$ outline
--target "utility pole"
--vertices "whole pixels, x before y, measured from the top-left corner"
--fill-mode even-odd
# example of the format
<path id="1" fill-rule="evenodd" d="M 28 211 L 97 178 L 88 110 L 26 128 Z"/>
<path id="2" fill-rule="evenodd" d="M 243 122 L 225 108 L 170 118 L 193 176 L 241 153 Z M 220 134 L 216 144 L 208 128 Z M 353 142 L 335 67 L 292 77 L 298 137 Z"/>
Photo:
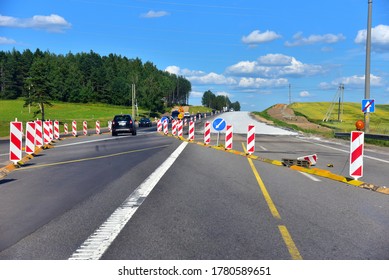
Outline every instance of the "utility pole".
<path id="1" fill-rule="evenodd" d="M 366 48 L 366 54 L 365 75 L 365 91 L 364 98 L 366 99 L 370 99 L 370 67 L 371 45 L 371 37 L 372 15 L 372 0 L 368 0 L 368 16 L 367 27 Z M 364 118 L 365 126 L 364 130 L 367 134 L 369 131 L 369 125 L 370 113 L 365 111 L 364 116 Z"/>
<path id="2" fill-rule="evenodd" d="M 136 99 L 135 94 L 135 84 L 132 84 L 132 117 L 135 121 L 135 97 Z"/>

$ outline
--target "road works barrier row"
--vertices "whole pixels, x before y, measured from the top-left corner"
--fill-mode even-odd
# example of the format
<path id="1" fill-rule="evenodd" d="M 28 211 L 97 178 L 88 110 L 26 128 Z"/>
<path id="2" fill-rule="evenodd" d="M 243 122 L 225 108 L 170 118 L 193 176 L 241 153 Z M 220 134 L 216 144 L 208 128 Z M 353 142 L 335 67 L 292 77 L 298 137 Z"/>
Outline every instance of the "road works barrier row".
<path id="1" fill-rule="evenodd" d="M 168 136 L 172 136 L 177 138 L 183 141 L 196 144 L 201 146 L 218 150 L 249 158 L 274 165 L 278 166 L 289 167 L 290 169 L 322 177 L 341 182 L 346 184 L 365 189 L 385 194 L 389 194 L 389 188 L 384 186 L 378 186 L 358 180 L 358 178 L 351 178 L 340 175 L 335 174 L 327 170 L 316 168 L 312 168 L 311 166 L 316 164 L 317 158 L 316 154 L 303 157 L 302 156 L 303 160 L 309 165 L 307 167 L 294 165 L 287 165 L 282 161 L 269 159 L 253 155 L 254 149 L 252 146 L 255 146 L 255 137 L 252 136 L 253 132 L 253 129 L 250 124 L 248 128 L 247 138 L 247 142 L 246 146 L 247 152 L 243 152 L 231 149 L 227 149 L 227 136 L 226 139 L 226 147 L 220 145 L 212 146 L 214 145 L 209 145 L 208 140 L 203 142 L 195 142 L 191 137 L 185 138 L 181 136 L 175 137 L 177 136 L 167 133 L 163 133 L 163 135 Z M 204 139 L 208 138 L 208 131 L 206 128 L 204 131 Z M 250 153 L 247 147 L 251 147 L 250 148 L 252 152 Z M 232 138 L 232 135 L 228 136 Z M 351 142 L 351 147 L 353 144 Z"/>

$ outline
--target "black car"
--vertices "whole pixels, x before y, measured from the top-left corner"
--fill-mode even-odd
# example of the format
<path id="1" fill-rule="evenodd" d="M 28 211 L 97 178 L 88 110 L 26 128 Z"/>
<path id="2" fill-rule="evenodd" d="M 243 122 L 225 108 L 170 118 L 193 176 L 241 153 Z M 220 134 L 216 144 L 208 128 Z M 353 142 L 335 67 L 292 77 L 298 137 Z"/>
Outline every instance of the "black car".
<path id="1" fill-rule="evenodd" d="M 151 127 L 152 125 L 152 124 L 149 118 L 141 118 L 139 122 L 139 127 Z"/>
<path id="2" fill-rule="evenodd" d="M 119 132 L 120 133 L 132 133 L 132 135 L 136 135 L 137 134 L 135 124 L 130 115 L 126 114 L 121 114 L 123 115 L 118 115 L 114 116 L 114 118 L 112 122 L 112 136 L 117 136 Z"/>

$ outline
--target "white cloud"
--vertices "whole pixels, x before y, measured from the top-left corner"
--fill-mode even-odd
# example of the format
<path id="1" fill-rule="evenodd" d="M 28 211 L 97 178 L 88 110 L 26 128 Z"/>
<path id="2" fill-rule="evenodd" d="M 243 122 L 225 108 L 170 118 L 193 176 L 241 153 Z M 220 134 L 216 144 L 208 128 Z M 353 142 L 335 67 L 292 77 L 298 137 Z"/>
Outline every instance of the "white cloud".
<path id="1" fill-rule="evenodd" d="M 169 13 L 165 11 L 155 11 L 151 10 L 146 13 L 141 15 L 141 17 L 146 18 L 157 18 L 167 16 L 169 15 Z"/>
<path id="2" fill-rule="evenodd" d="M 216 96 L 227 96 L 227 97 L 231 98 L 235 95 L 233 95 L 227 92 L 223 91 L 218 91 L 214 94 L 216 94 Z"/>
<path id="3" fill-rule="evenodd" d="M 347 77 L 344 77 L 337 79 L 332 82 L 332 85 L 338 85 L 341 83 L 351 88 L 363 88 L 365 84 L 365 75 L 361 76 L 355 75 Z M 383 80 L 381 77 L 371 74 L 370 77 L 370 85 L 373 87 L 379 87 L 383 86 Z"/>
<path id="4" fill-rule="evenodd" d="M 299 94 L 300 97 L 309 97 L 310 95 L 311 94 L 307 91 L 301 91 Z"/>
<path id="5" fill-rule="evenodd" d="M 274 78 L 292 76 L 311 76 L 323 73 L 326 71 L 322 66 L 318 65 L 309 64 L 305 64 L 297 60 L 293 57 L 288 56 L 281 54 L 269 54 L 258 58 L 257 61 L 242 61 L 235 64 L 227 68 L 227 73 L 234 75 L 249 75 L 262 77 L 269 78 Z"/>
<path id="6" fill-rule="evenodd" d="M 243 36 L 242 38 L 242 42 L 249 45 L 255 45 L 268 42 L 281 38 L 281 35 L 280 35 L 273 31 L 270 31 L 268 30 L 262 33 L 261 34 L 260 30 L 254 30 L 247 36 Z"/>
<path id="7" fill-rule="evenodd" d="M 4 37 L 0 37 L 0 45 L 12 44 L 16 44 L 16 41 L 15 40 Z"/>
<path id="8" fill-rule="evenodd" d="M 204 92 L 195 91 L 191 91 L 190 94 L 191 97 L 199 98 L 197 97 L 203 97 L 204 93 Z"/>
<path id="9" fill-rule="evenodd" d="M 172 74 L 179 75 L 180 73 L 180 68 L 177 66 L 172 65 L 174 66 L 169 66 L 165 68 L 165 71 L 170 73 Z"/>
<path id="10" fill-rule="evenodd" d="M 374 50 L 379 52 L 384 51 L 389 51 L 389 26 L 385 25 L 379 25 L 371 29 L 371 41 L 372 47 Z M 364 30 L 359 30 L 356 37 L 354 41 L 355 43 L 365 45 L 366 43 L 367 31 L 366 29 Z"/>
<path id="11" fill-rule="evenodd" d="M 209 73 L 204 75 L 196 76 L 187 76 L 186 78 L 191 82 L 195 84 L 207 84 L 226 85 L 231 85 L 236 84 L 236 80 L 230 77 L 226 77 L 223 75 L 212 72 Z"/>
<path id="12" fill-rule="evenodd" d="M 301 32 L 297 33 L 293 36 L 294 41 L 293 42 L 289 42 L 289 41 L 285 42 L 285 45 L 289 47 L 299 46 L 315 44 L 322 43 L 331 44 L 336 43 L 342 40 L 345 40 L 345 36 L 343 34 L 339 34 L 335 35 L 335 34 L 314 35 L 312 35 L 308 36 L 310 37 L 303 37 Z"/>
<path id="13" fill-rule="evenodd" d="M 279 87 L 283 87 L 289 84 L 288 80 L 284 78 L 274 79 L 254 78 L 251 77 L 247 78 L 245 77 L 240 79 L 239 83 L 239 87 L 248 88 L 264 88 Z"/>
<path id="14" fill-rule="evenodd" d="M 27 28 L 34 28 L 43 29 L 52 32 L 62 32 L 66 29 L 70 28 L 71 24 L 67 22 L 64 18 L 56 14 L 52 14 L 48 16 L 36 15 L 31 18 L 26 18 L 24 19 L 6 16 L 0 15 L 0 26 L 4 27 Z"/>

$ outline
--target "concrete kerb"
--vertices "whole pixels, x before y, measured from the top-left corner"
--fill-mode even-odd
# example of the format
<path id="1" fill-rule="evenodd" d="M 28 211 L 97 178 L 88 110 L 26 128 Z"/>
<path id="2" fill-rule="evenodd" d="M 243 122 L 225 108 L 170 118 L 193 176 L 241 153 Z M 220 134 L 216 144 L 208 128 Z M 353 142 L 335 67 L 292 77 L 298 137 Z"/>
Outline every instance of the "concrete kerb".
<path id="1" fill-rule="evenodd" d="M 389 194 L 389 187 L 381 186 L 376 186 L 376 185 L 357 180 L 347 177 L 341 175 L 335 174 L 330 171 L 322 169 L 316 168 L 307 168 L 293 165 L 288 168 L 293 170 L 314 175 L 337 181 L 353 186 L 385 194 Z M 205 147 L 213 149 L 230 153 L 252 159 L 278 166 L 286 167 L 281 161 L 264 158 L 254 155 L 250 155 L 244 152 L 239 151 L 235 150 L 227 150 L 222 146 L 217 146 L 207 145 L 202 142 L 191 141 L 185 138 L 173 136 L 172 134 L 165 135 L 162 133 L 158 133 L 161 135 L 174 137 L 180 140 L 199 145 Z"/>

